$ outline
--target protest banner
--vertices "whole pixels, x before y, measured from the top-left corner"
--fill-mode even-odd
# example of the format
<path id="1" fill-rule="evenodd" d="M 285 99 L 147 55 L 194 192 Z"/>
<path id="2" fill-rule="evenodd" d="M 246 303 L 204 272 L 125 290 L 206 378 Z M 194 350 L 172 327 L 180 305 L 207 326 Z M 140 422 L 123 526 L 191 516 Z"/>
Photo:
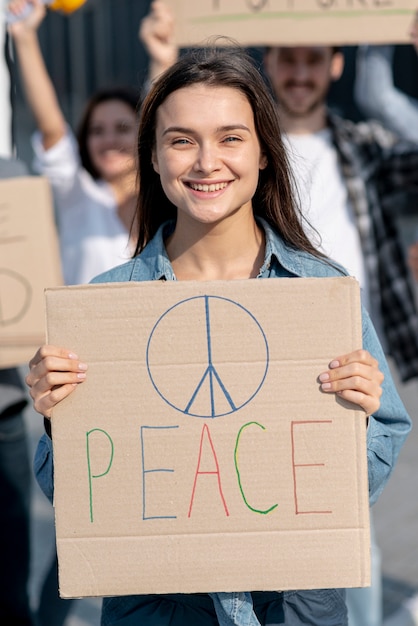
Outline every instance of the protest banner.
<path id="1" fill-rule="evenodd" d="M 293 589 L 361 586 L 369 584 L 369 516 L 365 417 L 358 408 L 320 390 L 317 377 L 334 357 L 362 346 L 359 285 L 352 277 L 324 279 L 283 279 L 204 282 L 182 281 L 79 286 L 47 290 L 48 341 L 75 351 L 89 366 L 87 380 L 53 410 L 52 425 L 54 452 L 54 499 L 61 596 L 70 597 L 136 594 Z"/>
<path id="2" fill-rule="evenodd" d="M 27 362 L 45 340 L 45 311 L 44 288 L 62 285 L 62 277 L 57 234 L 55 230 L 52 199 L 49 184 L 45 178 L 31 176 L 0 180 L 0 367 L 10 367 Z"/>
<path id="3" fill-rule="evenodd" d="M 176 18 L 176 40 L 179 46 L 208 45 L 208 39 L 218 36 L 231 37 L 243 46 L 287 45 L 344 45 L 366 43 L 409 43 L 410 39 L 408 30 L 417 7 L 415 0 L 202 0 L 192 3 L 188 0 L 167 0 L 167 4 L 172 8 Z"/>

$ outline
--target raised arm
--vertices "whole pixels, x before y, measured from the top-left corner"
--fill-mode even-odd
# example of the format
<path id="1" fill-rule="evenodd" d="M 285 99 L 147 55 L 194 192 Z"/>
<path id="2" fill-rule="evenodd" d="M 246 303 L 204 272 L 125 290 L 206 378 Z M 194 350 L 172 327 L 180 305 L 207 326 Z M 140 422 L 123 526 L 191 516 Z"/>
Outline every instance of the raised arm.
<path id="1" fill-rule="evenodd" d="M 26 98 L 35 118 L 37 126 L 42 136 L 43 145 L 45 149 L 51 148 L 63 137 L 66 131 L 66 123 L 53 85 L 45 64 L 39 42 L 37 31 L 46 14 L 45 5 L 39 0 L 12 0 L 8 6 L 9 10 L 16 15 L 20 15 L 28 4 L 33 5 L 33 10 L 25 17 L 9 26 L 9 31 L 14 43 L 20 69 L 20 73 Z"/>
<path id="2" fill-rule="evenodd" d="M 160 74 L 170 67 L 178 59 L 178 48 L 174 40 L 174 32 L 175 24 L 174 17 L 169 7 L 161 0 L 154 0 L 151 4 L 149 13 L 141 22 L 139 32 L 139 37 L 145 48 L 150 58 L 148 81 L 151 82 Z"/>
<path id="3" fill-rule="evenodd" d="M 395 87 L 394 83 L 392 63 L 394 48 L 390 46 L 382 46 L 361 46 L 358 51 L 355 84 L 354 89 L 355 99 L 359 107 L 366 116 L 377 120 L 393 132 L 405 139 L 418 142 L 418 101 Z"/>

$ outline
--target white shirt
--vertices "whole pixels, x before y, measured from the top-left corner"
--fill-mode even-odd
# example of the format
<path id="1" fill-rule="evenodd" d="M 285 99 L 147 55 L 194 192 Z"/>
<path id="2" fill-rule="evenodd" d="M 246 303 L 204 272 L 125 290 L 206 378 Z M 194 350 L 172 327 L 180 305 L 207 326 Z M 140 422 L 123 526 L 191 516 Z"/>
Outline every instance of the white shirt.
<path id="1" fill-rule="evenodd" d="M 129 235 L 117 212 L 117 204 L 111 187 L 103 181 L 93 179 L 88 172 L 83 169 L 80 163 L 76 141 L 70 130 L 58 143 L 48 150 L 43 149 L 40 133 L 35 133 L 32 141 L 35 154 L 34 170 L 47 177 L 53 190 L 64 280 L 66 284 L 80 284 L 89 282 L 93 277 L 128 260 L 133 252 L 128 248 Z"/>
<path id="2" fill-rule="evenodd" d="M 284 135 L 284 141 L 295 181 L 302 214 L 307 219 L 303 221 L 304 230 L 315 247 L 345 267 L 350 274 L 356 277 L 362 290 L 363 302 L 367 308 L 369 303 L 367 278 L 360 238 L 346 186 L 338 161 L 337 153 L 332 144 L 330 129 L 324 129 L 317 133 L 300 135 Z"/>

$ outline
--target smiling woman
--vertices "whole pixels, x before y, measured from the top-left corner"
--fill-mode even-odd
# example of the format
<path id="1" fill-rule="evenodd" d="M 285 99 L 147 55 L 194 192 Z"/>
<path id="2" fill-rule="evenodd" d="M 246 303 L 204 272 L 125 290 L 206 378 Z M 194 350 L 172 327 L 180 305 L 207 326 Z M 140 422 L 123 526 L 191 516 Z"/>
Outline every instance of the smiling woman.
<path id="1" fill-rule="evenodd" d="M 259 170 L 266 168 L 266 159 L 262 155 L 251 107 L 246 97 L 236 89 L 198 84 L 178 90 L 171 94 L 157 111 L 156 144 L 153 153 L 153 167 L 160 176 L 162 187 L 167 197 L 177 208 L 177 228 L 167 245 L 177 277 L 205 279 L 255 277 L 262 263 L 261 246 L 263 236 L 253 223 L 252 200 L 258 184 Z M 197 268 L 194 260 L 181 252 L 184 247 L 199 255 L 199 246 L 206 245 L 205 234 L 220 224 L 231 233 L 228 258 L 219 265 L 212 262 Z M 242 250 L 240 231 L 246 220 L 255 232 L 247 246 Z M 187 240 L 177 237 L 180 232 L 187 233 Z"/>
<path id="2" fill-rule="evenodd" d="M 85 132 L 79 131 L 78 136 L 78 142 L 84 166 L 95 179 L 102 179 L 108 182 L 117 181 L 119 177 L 131 174 L 136 171 L 135 164 L 134 149 L 137 131 L 137 98 L 127 90 L 115 89 L 98 92 L 89 107 L 90 114 L 86 114 L 82 124 Z"/>

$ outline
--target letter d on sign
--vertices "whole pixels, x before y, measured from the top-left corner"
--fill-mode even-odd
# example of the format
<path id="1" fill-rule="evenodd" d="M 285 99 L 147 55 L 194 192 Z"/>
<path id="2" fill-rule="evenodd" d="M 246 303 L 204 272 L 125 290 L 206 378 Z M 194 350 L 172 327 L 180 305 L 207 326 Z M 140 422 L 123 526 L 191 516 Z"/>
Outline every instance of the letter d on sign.
<path id="1" fill-rule="evenodd" d="M 93 503 L 92 484 L 92 480 L 96 478 L 100 478 L 106 475 L 110 470 L 112 464 L 114 451 L 114 445 L 112 439 L 106 431 L 96 428 L 91 430 L 86 433 L 86 441 L 87 463 L 88 467 L 89 489 L 90 520 L 93 524 L 94 519 L 93 512 Z M 96 474 L 92 473 L 91 461 L 90 446 L 90 436 L 94 433 L 101 433 L 108 439 L 110 446 L 109 461 L 106 469 L 100 473 Z"/>

